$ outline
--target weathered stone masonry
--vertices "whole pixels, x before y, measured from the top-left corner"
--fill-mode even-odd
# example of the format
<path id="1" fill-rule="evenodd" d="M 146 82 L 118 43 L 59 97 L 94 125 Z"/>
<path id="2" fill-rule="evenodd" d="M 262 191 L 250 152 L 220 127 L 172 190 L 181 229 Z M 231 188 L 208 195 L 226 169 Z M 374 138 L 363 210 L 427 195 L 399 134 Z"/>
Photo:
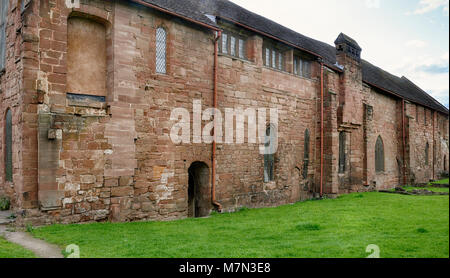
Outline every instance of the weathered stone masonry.
<path id="1" fill-rule="evenodd" d="M 169 120 L 173 108 L 185 108 L 192 113 L 194 100 L 201 100 L 203 110 L 213 106 L 215 32 L 177 15 L 167 13 L 129 1 L 80 0 L 80 7 L 67 6 L 66 0 L 8 0 L 9 4 L 6 29 L 6 65 L 0 77 L 1 145 L 0 195 L 11 197 L 13 207 L 22 222 L 29 221 L 34 224 L 171 219 L 207 215 L 214 207 L 211 203 L 211 144 L 174 144 L 169 137 L 174 121 Z M 264 159 L 257 144 L 216 144 L 216 198 L 226 211 L 233 211 L 241 207 L 259 207 L 280 205 L 317 197 L 320 191 L 321 58 L 315 54 L 232 21 L 229 17 L 213 13 L 214 4 L 229 5 L 226 1 L 190 1 L 198 4 L 199 12 L 217 16 L 211 25 L 245 38 L 245 58 L 218 53 L 218 107 L 223 112 L 228 108 L 279 108 L 279 148 L 274 157 L 274 181 L 264 182 Z M 323 193 L 328 196 L 360 191 L 391 188 L 402 183 L 405 176 L 408 183 L 422 183 L 439 177 L 449 166 L 448 109 L 438 110 L 406 98 L 405 127 L 402 126 L 402 96 L 365 80 L 364 71 L 367 66 L 358 53 L 349 54 L 344 48 L 358 44 L 344 35 L 336 44 L 336 64 L 324 63 L 324 122 Z M 5 173 L 5 115 L 9 108 L 12 113 L 12 181 L 7 181 Z M 166 74 L 156 73 L 156 28 L 163 28 L 166 32 Z M 263 54 L 267 44 L 279 49 L 283 59 L 283 70 L 267 66 Z M 311 75 L 306 77 L 299 76 L 294 69 L 294 56 L 311 62 Z M 383 141 L 384 171 L 375 171 L 375 147 L 378 137 Z M 88 44 L 89 54 L 75 52 L 84 43 Z M 413 90 L 420 90 L 408 80 L 402 79 Z M 305 144 L 305 134 L 309 134 L 309 144 Z M 425 152 L 427 142 L 429 147 L 427 160 Z M 305 155 L 305 145 L 309 147 L 309 155 Z M 403 143 L 403 127 L 405 131 L 405 147 Z"/>

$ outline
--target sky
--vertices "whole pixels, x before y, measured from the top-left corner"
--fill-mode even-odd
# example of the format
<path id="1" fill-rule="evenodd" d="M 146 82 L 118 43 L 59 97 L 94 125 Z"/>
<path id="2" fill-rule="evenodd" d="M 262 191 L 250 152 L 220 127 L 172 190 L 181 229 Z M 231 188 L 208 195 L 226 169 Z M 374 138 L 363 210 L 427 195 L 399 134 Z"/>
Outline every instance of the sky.
<path id="1" fill-rule="evenodd" d="M 405 76 L 446 106 L 449 107 L 449 0 L 275 0 L 230 0 L 251 11 L 268 18 L 297 32 L 332 45 L 341 31 L 355 39 L 362 48 L 362 58 L 379 67 L 399 77 Z"/>

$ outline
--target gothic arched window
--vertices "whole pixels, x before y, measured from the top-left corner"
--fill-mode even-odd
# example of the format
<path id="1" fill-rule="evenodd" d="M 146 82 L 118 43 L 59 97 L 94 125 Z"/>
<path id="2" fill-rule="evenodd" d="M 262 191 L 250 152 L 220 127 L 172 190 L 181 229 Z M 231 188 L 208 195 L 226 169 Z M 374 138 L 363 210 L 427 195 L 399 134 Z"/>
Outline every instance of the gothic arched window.
<path id="1" fill-rule="evenodd" d="M 309 161 L 310 143 L 310 133 L 308 129 L 305 130 L 304 139 L 304 156 L 303 173 L 303 178 L 306 179 L 308 174 Z"/>
<path id="2" fill-rule="evenodd" d="M 384 172 L 385 168 L 384 157 L 384 145 L 381 136 L 379 136 L 376 142 L 375 151 L 375 164 L 376 172 Z"/>
<path id="3" fill-rule="evenodd" d="M 267 127 L 265 137 L 265 141 L 264 162 L 264 182 L 267 182 L 274 181 L 274 156 L 275 154 L 274 143 L 276 139 L 275 137 L 276 135 L 276 131 L 275 127 L 271 125 L 271 126 Z"/>
<path id="4" fill-rule="evenodd" d="M 13 180 L 13 175 L 12 154 L 12 116 L 11 109 L 8 109 L 6 114 L 5 121 L 5 138 L 4 136 L 5 142 L 4 156 L 5 166 L 5 171 L 6 181 L 12 182 Z"/>
<path id="5" fill-rule="evenodd" d="M 339 133 L 339 173 L 344 173 L 346 169 L 346 154 L 345 150 L 346 142 L 346 133 L 342 131 L 342 132 Z"/>

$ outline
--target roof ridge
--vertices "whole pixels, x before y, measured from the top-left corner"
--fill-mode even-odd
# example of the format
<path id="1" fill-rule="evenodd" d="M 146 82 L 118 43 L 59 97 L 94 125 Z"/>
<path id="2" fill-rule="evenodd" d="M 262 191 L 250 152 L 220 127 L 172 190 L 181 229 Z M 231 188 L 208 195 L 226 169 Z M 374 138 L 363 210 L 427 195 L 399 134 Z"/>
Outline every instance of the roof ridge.
<path id="1" fill-rule="evenodd" d="M 322 57 L 325 65 L 330 68 L 338 71 L 337 64 L 336 47 L 327 43 L 302 34 L 273 20 L 242 7 L 234 2 L 227 0 L 134 0 L 148 2 L 184 17 L 190 17 L 191 19 L 198 20 L 211 26 L 216 25 L 205 14 L 213 14 L 224 19 L 228 19 L 240 24 L 244 27 L 255 30 L 261 34 L 291 45 L 318 57 Z M 448 113 L 448 109 L 442 104 L 422 89 L 413 83 L 414 87 L 407 88 L 408 84 L 401 78 L 379 67 L 372 64 L 366 60 L 361 59 L 361 66 L 364 82 L 374 85 L 392 94 L 396 95 L 438 111 Z M 341 32 L 342 36 L 355 40 Z"/>
<path id="2" fill-rule="evenodd" d="M 403 76 L 402 75 L 401 79 L 409 83 L 414 86 L 414 87 L 422 92 L 434 102 L 438 105 L 440 105 L 440 106 L 448 111 L 448 109 L 446 107 L 433 97 L 433 96 L 422 89 L 417 85 L 409 79 L 407 77 Z"/>

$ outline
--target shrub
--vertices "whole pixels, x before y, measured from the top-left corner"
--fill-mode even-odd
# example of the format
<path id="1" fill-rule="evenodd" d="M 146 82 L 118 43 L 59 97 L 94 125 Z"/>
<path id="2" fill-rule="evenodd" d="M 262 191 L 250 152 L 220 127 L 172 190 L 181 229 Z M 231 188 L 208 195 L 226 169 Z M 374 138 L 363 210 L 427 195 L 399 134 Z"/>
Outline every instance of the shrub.
<path id="1" fill-rule="evenodd" d="M 4 211 L 9 210 L 10 206 L 10 201 L 8 197 L 1 197 L 0 195 L 0 211 Z"/>

